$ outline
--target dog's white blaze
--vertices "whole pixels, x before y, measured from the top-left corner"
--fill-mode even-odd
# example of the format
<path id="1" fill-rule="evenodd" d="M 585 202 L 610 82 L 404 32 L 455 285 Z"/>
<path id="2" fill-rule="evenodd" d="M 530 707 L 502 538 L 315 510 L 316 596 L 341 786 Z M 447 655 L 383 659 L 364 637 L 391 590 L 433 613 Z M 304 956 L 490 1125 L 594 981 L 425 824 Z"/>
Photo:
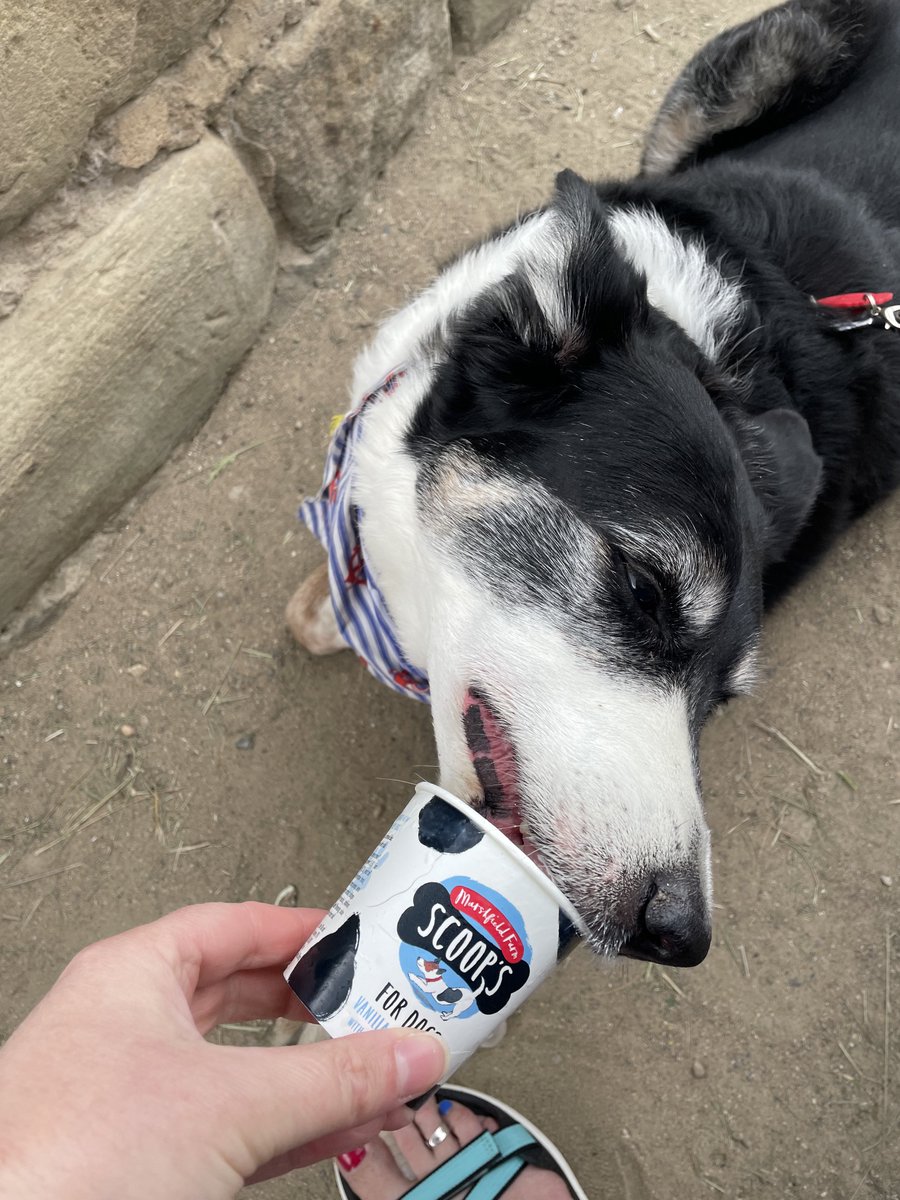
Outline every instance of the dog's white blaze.
<path id="1" fill-rule="evenodd" d="M 733 283 L 726 281 L 719 270 L 709 261 L 703 248 L 698 242 L 684 239 L 670 229 L 657 213 L 631 206 L 612 211 L 610 219 L 612 230 L 621 250 L 633 265 L 646 276 L 649 301 L 679 325 L 708 358 L 716 360 L 739 315 L 742 303 L 740 289 Z"/>

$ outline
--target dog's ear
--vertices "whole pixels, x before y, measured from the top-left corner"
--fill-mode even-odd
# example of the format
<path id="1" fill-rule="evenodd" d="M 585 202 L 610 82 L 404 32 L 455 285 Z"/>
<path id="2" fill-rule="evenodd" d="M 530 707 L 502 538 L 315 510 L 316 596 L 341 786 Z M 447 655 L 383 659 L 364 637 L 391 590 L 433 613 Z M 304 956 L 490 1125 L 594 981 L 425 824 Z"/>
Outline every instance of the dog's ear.
<path id="1" fill-rule="evenodd" d="M 609 206 L 601 200 L 595 187 L 573 171 L 568 169 L 558 173 L 552 211 L 555 218 L 552 231 L 559 244 L 562 262 L 559 277 L 563 305 L 557 336 L 556 359 L 561 365 L 574 364 L 590 356 L 591 351 L 621 344 L 636 328 L 646 325 L 649 309 L 645 278 L 624 257 L 614 243 L 609 221 Z"/>
<path id="2" fill-rule="evenodd" d="M 447 328 L 446 354 L 437 366 L 429 404 L 420 408 L 410 433 L 440 444 L 454 438 L 488 436 L 532 429 L 556 414 L 569 399 L 580 396 L 581 371 L 603 363 L 604 357 L 623 349 L 635 331 L 645 326 L 650 316 L 645 281 L 616 248 L 607 217 L 607 208 L 592 185 L 569 170 L 559 175 L 554 199 L 508 277 L 490 287 Z"/>
<path id="3" fill-rule="evenodd" d="M 744 416 L 738 419 L 736 427 L 738 445 L 753 488 L 762 508 L 765 521 L 763 548 L 766 567 L 784 559 L 809 517 L 822 485 L 823 463 L 813 446 L 808 423 L 795 409 L 780 407 L 750 417 Z"/>

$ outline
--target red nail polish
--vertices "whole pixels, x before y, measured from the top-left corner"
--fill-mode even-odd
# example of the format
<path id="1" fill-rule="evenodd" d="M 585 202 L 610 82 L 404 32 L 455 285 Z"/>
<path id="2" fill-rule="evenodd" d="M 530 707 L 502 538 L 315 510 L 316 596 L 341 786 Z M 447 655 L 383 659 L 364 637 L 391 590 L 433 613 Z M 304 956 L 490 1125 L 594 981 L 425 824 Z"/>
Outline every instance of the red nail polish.
<path id="1" fill-rule="evenodd" d="M 364 1159 L 367 1153 L 366 1147 L 362 1147 L 340 1155 L 337 1160 L 342 1169 L 349 1172 L 357 1168 Z"/>

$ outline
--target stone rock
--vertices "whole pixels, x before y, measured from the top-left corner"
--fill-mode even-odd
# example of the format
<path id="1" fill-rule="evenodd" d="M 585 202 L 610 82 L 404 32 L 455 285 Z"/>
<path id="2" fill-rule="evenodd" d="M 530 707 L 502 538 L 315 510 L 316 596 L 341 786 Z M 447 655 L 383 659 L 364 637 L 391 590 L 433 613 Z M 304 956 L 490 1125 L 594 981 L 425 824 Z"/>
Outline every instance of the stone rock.
<path id="1" fill-rule="evenodd" d="M 114 101 L 116 107 L 148 82 L 165 66 L 175 61 L 190 50 L 206 33 L 215 19 L 228 7 L 228 0 L 191 0 L 190 4 L 179 0 L 142 0 L 139 4 L 118 2 L 113 5 L 107 0 L 100 6 L 95 0 L 73 4 L 72 0 L 66 0 L 67 10 L 78 8 L 95 15 L 99 7 L 125 9 L 133 23 L 132 42 L 128 59 L 128 77 Z"/>
<path id="2" fill-rule="evenodd" d="M 0 658 L 14 646 L 28 641 L 40 635 L 47 626 L 76 595 L 108 552 L 114 540 L 115 534 L 100 531 L 60 565 L 5 625 L 0 621 Z"/>
<path id="3" fill-rule="evenodd" d="M 251 72 L 237 95 L 230 113 L 241 138 L 270 154 L 275 168 L 274 199 L 300 244 L 309 249 L 324 239 L 359 197 L 412 126 L 433 80 L 448 68 L 451 60 L 450 37 L 445 0 L 393 0 L 389 5 L 376 0 L 323 0 L 287 31 L 256 70 Z"/>
<path id="4" fill-rule="evenodd" d="M 0 286 L 0 319 L 7 317 L 13 312 L 20 301 L 22 297 L 22 290 L 16 288 L 11 286 Z"/>
<path id="5" fill-rule="evenodd" d="M 529 0 L 449 0 L 453 49 L 463 53 L 472 53 L 498 34 L 512 18 L 528 8 Z"/>
<path id="6" fill-rule="evenodd" d="M 290 304 L 296 303 L 310 286 L 318 286 L 322 278 L 335 256 L 336 251 L 335 238 L 321 244 L 312 252 L 307 252 L 287 239 L 282 239 L 279 246 L 278 261 L 279 268 L 276 283 L 276 295 L 280 301 Z"/>
<path id="7" fill-rule="evenodd" d="M 39 276 L 0 328 L 0 628 L 58 563 L 136 490 L 165 459 L 175 445 L 196 428 L 219 392 L 226 375 L 255 340 L 270 305 L 275 269 L 275 233 L 259 195 L 234 154 L 217 138 L 209 136 L 193 148 L 176 155 L 124 193 L 115 218 L 58 265 Z"/>
<path id="8" fill-rule="evenodd" d="M 232 0 L 205 38 L 151 83 L 147 90 L 96 126 L 88 154 L 95 153 L 117 166 L 137 168 L 152 161 L 159 152 L 186 148 L 199 140 L 208 124 L 213 124 L 225 101 L 285 30 L 300 19 L 299 5 L 305 5 L 306 0 Z"/>
<path id="9" fill-rule="evenodd" d="M 149 91 L 123 107 L 110 119 L 109 128 L 111 134 L 108 158 L 114 165 L 137 170 L 151 162 L 161 150 L 182 149 L 197 142 L 204 132 L 203 112 L 187 109 L 186 119 L 179 120 L 162 89 L 152 87 Z"/>
<path id="10" fill-rule="evenodd" d="M 228 0 L 194 0 L 187 4 L 174 0 L 143 0 L 140 4 L 111 0 L 45 0 L 39 3 L 4 3 L 0 23 L 0 107 L 4 115 L 0 147 L 0 234 L 13 227 L 62 182 L 77 161 L 94 122 L 139 92 L 162 68 L 178 59 L 200 38 L 226 6 Z"/>

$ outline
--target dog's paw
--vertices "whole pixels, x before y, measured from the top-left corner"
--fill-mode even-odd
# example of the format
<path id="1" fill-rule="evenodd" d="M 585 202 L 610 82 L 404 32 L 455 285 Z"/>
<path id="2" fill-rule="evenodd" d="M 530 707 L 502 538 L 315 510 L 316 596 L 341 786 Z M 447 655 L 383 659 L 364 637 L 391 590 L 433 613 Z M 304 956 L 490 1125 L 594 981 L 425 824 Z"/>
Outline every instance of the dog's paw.
<path id="1" fill-rule="evenodd" d="M 294 638 L 312 654 L 322 656 L 348 648 L 339 631 L 331 604 L 327 563 L 324 563 L 303 582 L 291 598 L 285 612 L 286 623 Z"/>

